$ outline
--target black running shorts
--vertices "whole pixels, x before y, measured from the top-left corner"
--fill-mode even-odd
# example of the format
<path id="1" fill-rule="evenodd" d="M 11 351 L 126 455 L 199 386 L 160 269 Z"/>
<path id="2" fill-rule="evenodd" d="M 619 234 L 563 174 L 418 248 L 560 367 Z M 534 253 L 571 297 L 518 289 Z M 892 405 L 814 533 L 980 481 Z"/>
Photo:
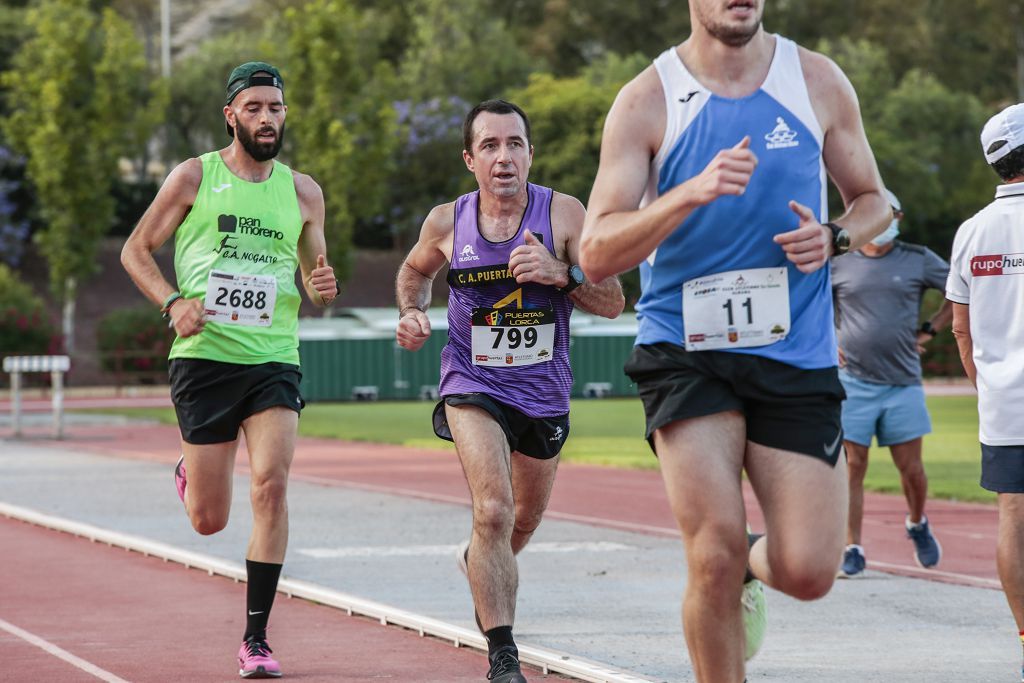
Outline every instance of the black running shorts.
<path id="1" fill-rule="evenodd" d="M 305 404 L 299 390 L 301 375 L 299 367 L 291 364 L 272 362 L 254 365 L 235 364 L 209 360 L 174 358 L 169 363 L 171 394 L 183 440 L 191 444 L 214 444 L 234 441 L 244 420 L 254 414 L 272 407 L 283 406 L 300 413 Z"/>
<path id="2" fill-rule="evenodd" d="M 446 418 L 445 405 L 471 405 L 479 407 L 489 413 L 499 425 L 507 438 L 511 451 L 517 451 L 529 457 L 542 460 L 552 458 L 558 455 L 569 433 L 569 414 L 552 417 L 531 417 L 512 407 L 497 401 L 482 393 L 464 393 L 445 396 L 435 407 L 432 418 L 434 431 L 437 436 L 448 441 L 454 441 Z"/>
<path id="3" fill-rule="evenodd" d="M 846 397 L 835 367 L 807 370 L 751 354 L 711 351 L 687 352 L 682 346 L 666 343 L 636 346 L 624 368 L 626 374 L 637 384 L 646 414 L 646 435 L 653 450 L 653 432 L 671 422 L 727 411 L 739 411 L 746 417 L 747 440 L 764 446 L 805 454 L 835 466 L 842 447 L 841 404 Z"/>
<path id="4" fill-rule="evenodd" d="M 982 461 L 981 486 L 987 490 L 999 493 L 1024 493 L 1024 445 L 993 446 L 981 443 Z"/>

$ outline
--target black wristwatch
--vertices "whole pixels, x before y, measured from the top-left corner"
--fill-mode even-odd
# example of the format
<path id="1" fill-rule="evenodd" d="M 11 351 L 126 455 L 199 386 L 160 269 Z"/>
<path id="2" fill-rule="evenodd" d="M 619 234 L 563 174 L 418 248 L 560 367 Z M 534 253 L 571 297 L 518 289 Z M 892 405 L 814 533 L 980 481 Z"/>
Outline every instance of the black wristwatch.
<path id="1" fill-rule="evenodd" d="M 560 287 L 559 291 L 564 294 L 568 294 L 586 282 L 585 276 L 579 265 L 571 265 L 568 269 L 568 283 L 564 287 Z"/>
<path id="2" fill-rule="evenodd" d="M 833 256 L 837 256 L 845 254 L 850 250 L 850 237 L 848 231 L 835 223 L 829 222 L 824 225 L 832 232 L 832 238 Z"/>
<path id="3" fill-rule="evenodd" d="M 919 332 L 929 335 L 933 337 L 937 334 L 937 331 L 930 320 L 926 320 L 920 325 Z"/>

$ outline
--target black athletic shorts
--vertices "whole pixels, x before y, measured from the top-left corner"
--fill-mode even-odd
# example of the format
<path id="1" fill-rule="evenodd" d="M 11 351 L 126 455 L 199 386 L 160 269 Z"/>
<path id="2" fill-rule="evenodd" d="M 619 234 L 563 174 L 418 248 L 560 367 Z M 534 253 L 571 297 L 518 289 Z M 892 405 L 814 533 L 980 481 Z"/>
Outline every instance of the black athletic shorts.
<path id="1" fill-rule="evenodd" d="M 727 411 L 739 411 L 745 415 L 748 440 L 764 446 L 805 454 L 835 465 L 842 447 L 841 403 L 846 397 L 835 367 L 808 370 L 750 354 L 711 351 L 687 352 L 682 346 L 666 343 L 636 345 L 625 366 L 624 371 L 637 385 L 646 413 L 646 435 L 653 450 L 653 432 L 671 422 Z"/>
<path id="2" fill-rule="evenodd" d="M 995 446 L 981 444 L 982 462 L 980 485 L 987 490 L 999 493 L 1024 493 L 1024 445 L 1017 445 Z"/>
<path id="3" fill-rule="evenodd" d="M 569 433 L 569 414 L 552 417 L 531 417 L 512 407 L 497 401 L 484 393 L 464 393 L 445 396 L 435 407 L 432 418 L 434 431 L 437 436 L 448 441 L 454 441 L 446 418 L 445 404 L 454 406 L 465 405 L 477 406 L 490 414 L 499 425 L 506 436 L 511 450 L 536 459 L 549 459 L 558 455 Z"/>
<path id="4" fill-rule="evenodd" d="M 237 439 L 242 422 L 251 415 L 276 406 L 284 406 L 300 413 L 305 404 L 299 390 L 301 375 L 299 367 L 292 364 L 273 362 L 254 365 L 235 364 L 209 360 L 174 358 L 169 363 L 171 394 L 183 440 L 191 444 L 211 444 L 229 442 Z"/>

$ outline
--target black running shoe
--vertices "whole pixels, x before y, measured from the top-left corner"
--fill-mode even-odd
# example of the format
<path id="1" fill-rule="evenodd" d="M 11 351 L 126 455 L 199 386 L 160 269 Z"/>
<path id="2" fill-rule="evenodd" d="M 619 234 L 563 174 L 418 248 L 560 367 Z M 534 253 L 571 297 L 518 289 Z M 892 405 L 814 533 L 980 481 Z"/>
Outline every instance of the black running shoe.
<path id="1" fill-rule="evenodd" d="M 493 683 L 528 683 L 526 678 L 522 675 L 519 661 L 517 648 L 513 646 L 500 647 L 490 658 L 490 668 L 487 678 Z"/>

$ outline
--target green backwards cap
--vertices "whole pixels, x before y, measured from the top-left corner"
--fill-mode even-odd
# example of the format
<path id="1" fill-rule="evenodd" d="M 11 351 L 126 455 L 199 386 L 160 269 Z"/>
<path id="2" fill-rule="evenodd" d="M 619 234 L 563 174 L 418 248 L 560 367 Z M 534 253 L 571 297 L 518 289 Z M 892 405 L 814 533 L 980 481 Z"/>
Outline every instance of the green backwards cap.
<path id="1" fill-rule="evenodd" d="M 272 86 L 284 91 L 284 83 L 277 68 L 264 62 L 253 61 L 242 64 L 233 69 L 227 81 L 226 104 L 230 104 L 241 91 L 256 86 Z M 270 75 L 254 75 L 258 73 L 268 74 Z"/>

